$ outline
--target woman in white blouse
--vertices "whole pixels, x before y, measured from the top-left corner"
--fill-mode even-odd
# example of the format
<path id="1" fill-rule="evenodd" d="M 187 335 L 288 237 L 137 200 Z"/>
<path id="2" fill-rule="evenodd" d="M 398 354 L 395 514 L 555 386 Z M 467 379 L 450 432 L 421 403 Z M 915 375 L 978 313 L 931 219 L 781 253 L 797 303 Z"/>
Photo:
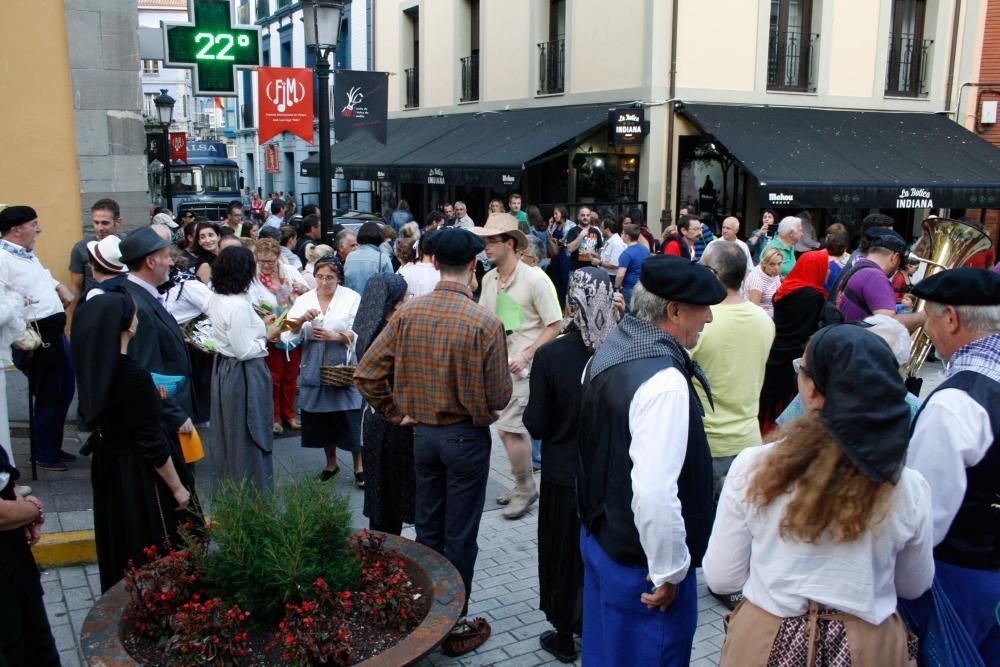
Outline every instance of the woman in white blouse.
<path id="1" fill-rule="evenodd" d="M 256 314 L 248 290 L 256 274 L 256 261 L 253 253 L 242 247 L 224 248 L 212 266 L 212 283 L 215 293 L 209 301 L 209 312 L 217 354 L 214 362 L 211 390 L 211 421 L 209 455 L 211 463 L 219 478 L 249 479 L 265 490 L 270 488 L 273 471 L 271 455 L 273 443 L 272 415 L 273 411 L 271 375 L 265 362 L 268 340 L 277 340 L 280 330 L 271 316 L 267 324 Z"/>
<path id="2" fill-rule="evenodd" d="M 748 272 L 743 284 L 743 297 L 760 306 L 773 319 L 774 315 L 773 298 L 781 283 L 781 278 L 780 274 L 783 258 L 779 250 L 773 247 L 765 250 L 758 265 Z"/>
<path id="3" fill-rule="evenodd" d="M 795 360 L 799 390 L 809 414 L 785 427 L 780 441 L 741 451 L 726 478 L 703 567 L 707 585 L 717 595 L 743 591 L 744 598 L 729 620 L 721 665 L 809 664 L 819 666 L 839 664 L 892 666 L 908 664 L 907 631 L 896 609 L 897 597 L 916 598 L 930 587 L 933 576 L 930 488 L 920 473 L 904 467 L 909 411 L 904 400 L 905 390 L 893 353 L 882 340 L 853 325 L 834 325 L 815 333 L 802 359 Z"/>

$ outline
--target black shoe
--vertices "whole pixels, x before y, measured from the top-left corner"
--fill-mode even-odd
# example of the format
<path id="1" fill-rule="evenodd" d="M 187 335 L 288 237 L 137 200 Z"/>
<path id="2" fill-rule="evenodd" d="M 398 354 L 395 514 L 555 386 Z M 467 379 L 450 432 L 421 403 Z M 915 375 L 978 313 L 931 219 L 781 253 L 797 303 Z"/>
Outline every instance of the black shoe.
<path id="1" fill-rule="evenodd" d="M 731 611 L 735 610 L 743 598 L 742 592 L 738 592 L 730 594 L 718 594 L 709 590 L 712 595 Z"/>
<path id="2" fill-rule="evenodd" d="M 575 645 L 572 645 L 572 637 L 570 641 L 572 648 L 559 646 L 558 633 L 552 629 L 541 634 L 539 638 L 539 642 L 542 648 L 551 654 L 558 660 L 563 663 L 571 663 L 575 661 L 577 656 Z"/>
<path id="3" fill-rule="evenodd" d="M 320 482 L 326 482 L 332 480 L 340 471 L 339 467 L 331 471 L 331 470 L 324 469 L 319 475 L 318 478 Z"/>
<path id="4" fill-rule="evenodd" d="M 36 461 L 35 464 L 38 468 L 49 471 L 62 472 L 68 471 L 68 467 L 64 463 L 58 462 L 52 462 Z"/>
<path id="5" fill-rule="evenodd" d="M 355 484 L 357 488 L 361 489 L 365 489 L 365 475 L 364 471 L 354 473 L 355 479 Z"/>
<path id="6" fill-rule="evenodd" d="M 74 455 L 63 450 L 60 450 L 57 454 L 57 460 L 62 461 L 68 462 L 72 462 L 77 460 L 77 456 Z"/>

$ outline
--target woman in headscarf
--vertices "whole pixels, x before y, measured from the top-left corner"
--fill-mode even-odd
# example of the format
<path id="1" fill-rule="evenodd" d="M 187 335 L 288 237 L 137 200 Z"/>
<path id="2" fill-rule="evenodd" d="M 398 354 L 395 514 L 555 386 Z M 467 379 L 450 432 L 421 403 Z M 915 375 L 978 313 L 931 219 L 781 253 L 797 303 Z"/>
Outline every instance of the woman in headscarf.
<path id="1" fill-rule="evenodd" d="M 413 523 L 414 516 L 415 480 L 412 427 L 394 425 L 367 404 L 362 416 L 362 452 L 365 474 L 364 503 L 363 512 L 369 519 L 369 529 L 400 535 L 404 522 Z M 360 360 L 400 305 L 405 302 L 407 294 L 407 281 L 399 274 L 376 274 L 370 278 L 363 293 L 353 327 L 357 337 L 356 353 Z"/>
<path id="2" fill-rule="evenodd" d="M 540 607 L 555 630 L 546 631 L 540 637 L 541 647 L 565 663 L 575 660 L 574 629 L 579 627 L 582 611 L 583 567 L 579 547 L 580 523 L 576 513 L 575 494 L 581 378 L 588 360 L 616 324 L 613 287 L 606 270 L 590 267 L 577 269 L 570 277 L 567 299 L 567 316 L 563 323 L 563 334 L 539 349 L 534 358 L 530 379 L 530 398 L 522 419 L 532 437 L 541 440 L 542 455 L 538 529 L 538 548 Z"/>
<path id="3" fill-rule="evenodd" d="M 776 334 L 767 362 L 763 387 L 761 393 L 758 417 L 761 427 L 761 434 L 765 435 L 775 428 L 775 421 L 797 392 L 795 372 L 792 367 L 792 360 L 801 356 L 809 337 L 817 330 L 820 316 L 828 292 L 823 288 L 829 269 L 829 255 L 825 249 L 803 253 L 774 295 L 774 319 Z"/>
<path id="4" fill-rule="evenodd" d="M 122 578 L 130 560 L 140 566 L 147 561 L 143 550 L 151 545 L 163 550 L 182 544 L 177 531 L 180 525 L 197 517 L 192 511 L 184 511 L 191 500 L 193 481 L 184 460 L 176 434 L 167 432 L 161 424 L 162 394 L 148 372 L 125 353 L 138 325 L 137 309 L 133 300 L 124 292 L 110 292 L 95 297 L 80 306 L 72 322 L 72 356 L 77 371 L 80 418 L 94 431 L 89 441 L 93 446 L 91 477 L 93 490 L 95 538 L 102 592 L 106 591 Z"/>
<path id="5" fill-rule="evenodd" d="M 777 442 L 745 449 L 736 459 L 726 479 L 702 567 L 708 587 L 723 594 L 743 590 L 744 599 L 729 618 L 721 665 L 909 665 L 906 628 L 896 610 L 897 598 L 915 599 L 930 587 L 934 571 L 930 486 L 920 474 L 904 466 L 908 439 L 909 411 L 904 400 L 906 390 L 895 357 L 886 342 L 854 325 L 832 325 L 814 335 L 803 357 L 795 360 L 796 381 L 809 415 L 790 423 Z"/>

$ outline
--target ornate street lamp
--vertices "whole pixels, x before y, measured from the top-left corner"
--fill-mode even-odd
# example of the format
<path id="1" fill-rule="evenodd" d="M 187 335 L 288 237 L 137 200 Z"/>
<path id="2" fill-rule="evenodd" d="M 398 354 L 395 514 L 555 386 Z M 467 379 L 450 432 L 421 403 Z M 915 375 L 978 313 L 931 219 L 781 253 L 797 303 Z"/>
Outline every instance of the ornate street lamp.
<path id="1" fill-rule="evenodd" d="M 316 63 L 314 69 L 318 83 L 319 140 L 320 184 L 320 198 L 321 228 L 325 237 L 332 231 L 333 204 L 331 164 L 330 95 L 329 87 L 330 67 L 330 56 L 336 52 L 339 37 L 342 15 L 346 2 L 337 0 L 301 0 L 305 32 L 305 44 L 316 53 Z"/>
<path id="2" fill-rule="evenodd" d="M 167 94 L 167 89 L 161 89 L 161 94 L 154 99 L 156 109 L 159 121 L 163 134 L 163 144 L 165 149 L 163 170 L 164 182 L 163 192 L 167 208 L 173 211 L 172 204 L 172 195 L 170 178 L 171 152 L 170 147 L 169 128 L 172 122 L 175 100 Z"/>

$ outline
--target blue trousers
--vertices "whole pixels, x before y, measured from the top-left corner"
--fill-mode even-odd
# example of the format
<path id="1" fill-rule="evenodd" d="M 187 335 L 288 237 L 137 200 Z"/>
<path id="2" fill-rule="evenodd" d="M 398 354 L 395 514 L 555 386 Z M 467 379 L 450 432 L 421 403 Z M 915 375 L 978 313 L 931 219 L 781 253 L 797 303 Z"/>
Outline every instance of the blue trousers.
<path id="1" fill-rule="evenodd" d="M 935 560 L 935 574 L 971 639 L 978 649 L 986 667 L 1000 667 L 1000 578 L 1000 572 L 964 568 Z"/>
<path id="2" fill-rule="evenodd" d="M 532 438 L 531 440 L 532 446 L 532 463 L 534 468 L 540 468 L 541 464 L 541 440 Z"/>
<path id="3" fill-rule="evenodd" d="M 582 661 L 584 666 L 685 666 L 689 664 L 697 621 L 697 583 L 694 568 L 678 586 L 676 597 L 666 612 L 647 608 L 640 600 L 640 596 L 652 588 L 646 578 L 648 571 L 646 567 L 624 565 L 612 559 L 601 547 L 595 538 L 582 529 L 580 543 L 584 567 L 584 599 Z"/>
<path id="4" fill-rule="evenodd" d="M 416 480 L 415 497 L 415 527 L 417 541 L 444 555 L 458 570 L 463 580 L 468 605 L 478 549 L 477 538 L 484 505 L 490 464 L 491 440 L 489 429 L 468 424 L 459 424 L 448 426 L 414 425 L 414 459 Z"/>
<path id="5" fill-rule="evenodd" d="M 68 340 L 60 329 L 52 336 L 46 329 L 42 329 L 43 339 L 50 344 L 48 348 L 41 348 L 29 354 L 14 350 L 14 363 L 28 378 L 34 400 L 32 426 L 37 460 L 46 463 L 58 463 L 58 453 L 62 447 L 66 417 L 75 392 L 75 376 L 70 359 Z"/>

